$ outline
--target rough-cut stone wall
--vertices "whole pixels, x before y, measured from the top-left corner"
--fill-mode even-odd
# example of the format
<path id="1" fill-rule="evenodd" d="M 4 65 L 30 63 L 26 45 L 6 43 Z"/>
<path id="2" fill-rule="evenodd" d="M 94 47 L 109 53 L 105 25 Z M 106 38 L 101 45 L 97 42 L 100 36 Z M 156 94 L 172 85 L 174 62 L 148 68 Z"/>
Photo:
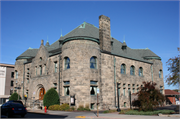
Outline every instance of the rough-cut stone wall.
<path id="1" fill-rule="evenodd" d="M 120 106 L 123 107 L 124 107 L 124 103 L 126 103 L 126 107 L 128 107 L 130 106 L 129 95 L 128 90 L 130 90 L 132 94 L 133 93 L 137 93 L 138 89 L 139 91 L 142 84 L 143 86 L 142 82 L 147 81 L 152 81 L 151 74 L 151 64 L 146 63 L 133 60 L 120 57 L 116 57 L 116 78 L 118 83 L 120 83 L 119 87 L 120 89 L 120 99 L 119 97 L 120 102 Z M 126 72 L 125 74 L 121 74 L 121 65 L 124 64 L 126 65 Z M 135 68 L 135 75 L 130 75 L 130 67 L 133 65 Z M 143 76 L 139 76 L 139 68 L 142 67 L 143 69 Z M 125 95 L 123 95 L 124 93 L 124 88 L 125 90 Z M 133 91 L 134 89 L 134 92 Z"/>
<path id="2" fill-rule="evenodd" d="M 28 61 L 25 59 L 20 59 L 15 62 L 15 66 L 14 71 L 16 72 L 17 71 L 18 73 L 18 77 L 16 80 L 16 73 L 14 74 L 14 87 L 13 85 L 14 89 L 15 90 L 16 90 L 18 94 L 22 97 L 23 93 L 22 95 L 23 91 L 23 87 L 22 89 L 23 83 L 22 85 L 23 80 L 23 76 L 24 66 L 24 62 Z M 20 85 L 21 89 L 15 89 L 15 87 L 19 87 Z M 17 80 L 17 84 L 16 82 Z"/>
<path id="3" fill-rule="evenodd" d="M 162 60 L 152 59 L 154 60 L 149 60 L 153 62 L 153 81 L 158 84 L 156 86 L 157 89 L 163 90 L 163 95 L 164 93 L 164 87 L 163 72 L 163 66 L 162 68 L 163 65 L 161 61 Z M 159 75 L 159 71 L 162 70 L 161 77 L 160 79 Z M 162 86 L 162 88 L 160 89 L 160 86 Z"/>
<path id="4" fill-rule="evenodd" d="M 101 50 L 109 52 L 111 52 L 111 41 L 110 26 L 110 18 L 106 16 L 102 15 L 100 16 L 99 17 L 99 36 L 100 46 Z"/>
<path id="5" fill-rule="evenodd" d="M 113 108 L 115 107 L 115 98 L 114 94 L 115 96 L 114 87 L 114 57 L 112 55 L 101 53 L 101 84 L 100 95 L 102 99 L 101 100 L 101 101 L 100 105 L 102 109 Z"/>
<path id="6" fill-rule="evenodd" d="M 78 107 L 80 105 L 89 105 L 89 107 L 91 102 L 90 87 L 90 81 L 99 81 L 98 69 L 91 69 L 90 66 L 90 58 L 93 56 L 97 57 L 97 63 L 99 63 L 99 46 L 96 42 L 84 40 L 74 40 L 65 43 L 62 48 L 62 62 L 63 60 L 62 67 L 62 92 L 61 103 L 68 103 L 71 101 L 69 100 L 62 100 L 63 98 L 68 97 L 70 96 L 64 96 L 64 81 L 70 81 L 70 94 L 71 96 L 75 95 L 76 101 L 76 107 Z M 65 57 L 69 57 L 70 61 L 70 69 L 65 69 L 64 66 L 64 59 Z"/>

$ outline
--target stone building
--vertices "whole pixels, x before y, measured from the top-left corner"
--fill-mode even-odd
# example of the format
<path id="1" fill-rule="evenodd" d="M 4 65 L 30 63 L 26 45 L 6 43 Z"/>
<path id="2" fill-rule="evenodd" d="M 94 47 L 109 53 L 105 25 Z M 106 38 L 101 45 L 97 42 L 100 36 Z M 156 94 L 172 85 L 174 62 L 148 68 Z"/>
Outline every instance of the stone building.
<path id="1" fill-rule="evenodd" d="M 163 69 L 162 66 L 161 58 L 148 49 L 132 49 L 128 47 L 125 41 L 123 43 L 111 37 L 110 22 L 110 18 L 101 14 L 99 17 L 99 28 L 98 28 L 91 24 L 85 22 L 64 36 L 62 36 L 56 41 L 50 45 L 48 41 L 45 45 L 42 39 L 39 49 L 34 49 L 30 48 L 16 58 L 15 69 L 15 79 L 19 83 L 24 82 L 20 91 L 20 95 L 24 95 L 27 94 L 29 100 L 33 97 L 41 102 L 46 91 L 52 88 L 56 89 L 60 98 L 60 104 L 65 103 L 78 107 L 80 105 L 88 105 L 92 109 L 96 109 L 97 99 L 97 89 L 99 92 L 98 97 L 100 109 L 116 108 L 117 104 L 117 92 L 119 92 L 120 107 L 129 107 L 129 96 L 128 92 L 135 93 L 140 90 L 143 81 L 153 81 L 157 83 L 157 88 L 159 88 L 164 95 Z M 75 99 L 74 104 L 70 104 L 73 102 L 72 97 Z"/>

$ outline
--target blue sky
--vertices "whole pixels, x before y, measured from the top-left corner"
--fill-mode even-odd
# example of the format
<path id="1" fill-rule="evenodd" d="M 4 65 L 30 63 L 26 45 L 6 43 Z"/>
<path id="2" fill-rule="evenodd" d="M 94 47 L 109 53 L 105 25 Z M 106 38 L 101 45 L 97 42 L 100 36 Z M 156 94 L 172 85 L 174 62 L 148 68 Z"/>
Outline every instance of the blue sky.
<path id="1" fill-rule="evenodd" d="M 61 28 L 62 30 L 62 35 L 65 35 L 85 21 L 98 27 L 99 27 L 99 16 L 103 14 L 111 18 L 111 36 L 122 42 L 125 35 L 125 39 L 127 46 L 133 49 L 143 49 L 147 47 L 155 53 L 162 58 L 164 78 L 168 73 L 166 63 L 168 59 L 178 55 L 177 47 L 179 47 L 179 1 L 113 1 L 99 2 L 95 1 L 91 2 L 80 1 L 72 2 L 56 1 L 52 2 L 48 1 L 34 1 L 30 2 L 24 1 L 1 1 L 1 36 L 0 63 L 15 64 L 15 59 L 30 47 L 33 48 L 39 48 L 40 46 L 41 39 L 44 39 L 45 43 L 46 43 L 48 35 L 48 40 L 50 44 L 51 44 L 58 40 L 61 34 Z M 165 84 L 165 89 L 175 89 L 178 87 L 172 86 L 168 86 Z"/>

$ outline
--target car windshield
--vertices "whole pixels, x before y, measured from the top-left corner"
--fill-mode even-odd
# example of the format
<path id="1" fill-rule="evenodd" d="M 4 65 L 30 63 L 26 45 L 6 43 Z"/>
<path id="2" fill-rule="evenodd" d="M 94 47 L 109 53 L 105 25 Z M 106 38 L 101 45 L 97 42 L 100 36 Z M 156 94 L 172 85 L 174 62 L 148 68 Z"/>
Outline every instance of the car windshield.
<path id="1" fill-rule="evenodd" d="M 14 107 L 25 107 L 21 104 L 19 103 L 11 103 L 10 105 Z"/>

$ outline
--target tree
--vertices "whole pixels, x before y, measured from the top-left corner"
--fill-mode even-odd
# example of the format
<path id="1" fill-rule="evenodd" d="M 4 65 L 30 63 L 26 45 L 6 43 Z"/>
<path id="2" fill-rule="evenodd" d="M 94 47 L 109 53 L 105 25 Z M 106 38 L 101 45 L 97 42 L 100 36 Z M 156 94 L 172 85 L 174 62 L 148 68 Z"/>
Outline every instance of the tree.
<path id="1" fill-rule="evenodd" d="M 43 101 L 43 105 L 46 106 L 47 106 L 47 108 L 52 105 L 58 104 L 59 105 L 60 104 L 59 99 L 59 97 L 57 91 L 53 88 L 51 88 L 51 90 L 50 88 L 44 96 Z"/>
<path id="2" fill-rule="evenodd" d="M 133 106 L 138 106 L 139 108 L 139 110 L 148 111 L 153 111 L 155 107 L 158 107 L 159 105 L 163 105 L 163 104 L 165 100 L 165 96 L 161 93 L 160 92 L 159 90 L 155 88 L 156 84 L 157 83 L 155 83 L 151 81 L 152 82 L 143 82 L 144 86 L 140 88 L 142 89 L 137 93 L 138 97 L 138 99 L 134 101 L 133 102 Z"/>
<path id="3" fill-rule="evenodd" d="M 172 86 L 179 84 L 180 84 L 179 79 L 179 73 L 180 75 L 179 70 L 179 61 L 180 57 L 179 54 L 177 58 L 176 55 L 174 58 L 170 58 L 166 63 L 167 67 L 168 65 L 168 71 L 171 72 L 167 75 L 166 76 L 166 81 L 168 84 L 169 85 L 174 85 Z M 180 48 L 178 48 L 178 51 L 180 51 Z"/>
<path id="4" fill-rule="evenodd" d="M 18 93 L 14 92 L 16 93 L 14 93 L 10 96 L 9 101 L 12 100 L 17 101 L 18 99 Z M 20 95 L 19 94 L 19 99 L 21 99 Z"/>

